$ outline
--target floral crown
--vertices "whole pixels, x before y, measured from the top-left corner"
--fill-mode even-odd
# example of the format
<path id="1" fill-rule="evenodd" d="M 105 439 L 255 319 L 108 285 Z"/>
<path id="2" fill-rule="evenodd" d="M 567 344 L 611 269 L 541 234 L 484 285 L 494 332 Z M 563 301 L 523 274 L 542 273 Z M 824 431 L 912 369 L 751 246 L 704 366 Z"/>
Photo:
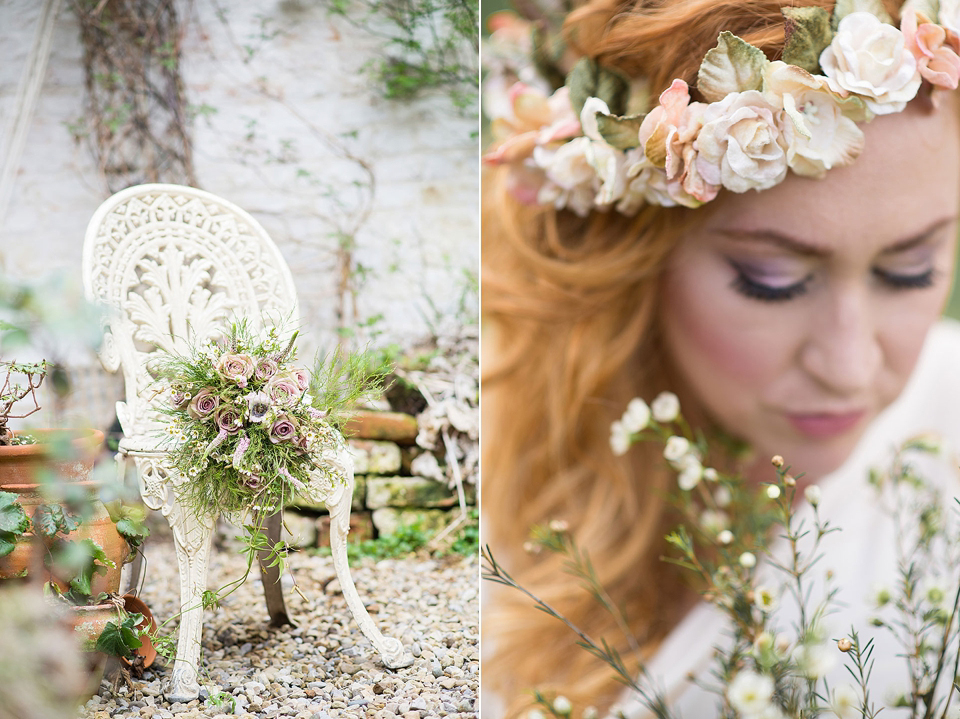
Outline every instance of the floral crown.
<path id="1" fill-rule="evenodd" d="M 521 80 L 507 85 L 506 56 L 519 65 L 517 54 L 524 43 L 515 21 L 495 29 L 493 61 L 499 64 L 484 81 L 484 101 L 496 140 L 484 163 L 510 166 L 509 189 L 524 204 L 549 204 L 585 215 L 593 209 L 615 209 L 632 216 L 645 204 L 696 207 L 715 198 L 722 187 L 740 193 L 779 185 L 789 169 L 798 175 L 822 178 L 830 168 L 850 165 L 863 149 L 864 135 L 856 123 L 902 111 L 926 81 L 935 88 L 957 89 L 960 70 L 960 0 L 906 0 L 899 30 L 879 0 L 838 0 L 832 14 L 820 7 L 784 7 L 786 43 L 780 60 L 771 61 L 757 48 L 725 30 L 699 67 L 697 90 L 706 102 L 691 102 L 688 84 L 677 78 L 659 97 L 659 103 L 647 113 L 625 114 L 641 95 L 621 75 L 582 57 L 555 93 L 528 65 L 515 73 Z"/>

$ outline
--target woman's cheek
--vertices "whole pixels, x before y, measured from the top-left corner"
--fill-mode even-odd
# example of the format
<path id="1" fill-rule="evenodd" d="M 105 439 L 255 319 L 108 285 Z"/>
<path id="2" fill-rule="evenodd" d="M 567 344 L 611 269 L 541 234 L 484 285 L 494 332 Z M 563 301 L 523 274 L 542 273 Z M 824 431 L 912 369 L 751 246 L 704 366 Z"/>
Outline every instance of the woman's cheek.
<path id="1" fill-rule="evenodd" d="M 705 282 L 696 276 L 677 273 L 672 276 L 665 293 L 669 305 L 665 310 L 666 335 L 671 353 L 683 369 L 687 380 L 696 389 L 718 392 L 724 388 L 718 386 L 704 387 L 722 382 L 758 389 L 763 382 L 773 378 L 782 366 L 785 354 L 791 344 L 788 335 L 791 326 L 796 326 L 785 307 L 760 303 L 744 298 L 724 282 Z"/>

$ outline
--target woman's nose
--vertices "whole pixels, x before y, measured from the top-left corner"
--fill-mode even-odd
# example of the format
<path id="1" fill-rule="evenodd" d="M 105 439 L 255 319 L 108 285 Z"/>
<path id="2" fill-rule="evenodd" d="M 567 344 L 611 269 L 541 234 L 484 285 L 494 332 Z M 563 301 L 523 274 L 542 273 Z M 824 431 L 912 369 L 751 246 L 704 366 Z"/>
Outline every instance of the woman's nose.
<path id="1" fill-rule="evenodd" d="M 809 325 L 806 339 L 800 351 L 800 363 L 804 370 L 827 390 L 836 395 L 853 396 L 866 390 L 871 386 L 882 366 L 882 350 L 878 333 L 878 319 L 875 315 L 876 307 L 870 305 L 867 288 L 851 286 L 840 288 L 823 298 L 823 306 L 814 314 Z"/>

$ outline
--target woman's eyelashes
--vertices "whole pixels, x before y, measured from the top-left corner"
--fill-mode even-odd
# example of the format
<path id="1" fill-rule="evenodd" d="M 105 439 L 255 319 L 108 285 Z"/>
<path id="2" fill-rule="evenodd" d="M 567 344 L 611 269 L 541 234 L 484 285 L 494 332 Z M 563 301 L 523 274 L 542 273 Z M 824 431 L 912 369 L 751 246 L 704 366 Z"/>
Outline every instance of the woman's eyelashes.
<path id="1" fill-rule="evenodd" d="M 807 292 L 809 282 L 813 277 L 812 273 L 798 281 L 787 284 L 780 282 L 775 284 L 759 279 L 744 267 L 731 260 L 730 263 L 736 274 L 732 284 L 733 289 L 745 297 L 762 301 L 773 302 L 779 302 L 791 300 Z"/>
<path id="2" fill-rule="evenodd" d="M 798 281 L 787 283 L 781 282 L 772 283 L 768 280 L 762 279 L 743 266 L 731 260 L 730 264 L 736 274 L 730 286 L 738 293 L 748 298 L 768 302 L 786 302 L 808 293 L 810 283 L 814 278 L 813 272 L 808 274 Z M 936 271 L 932 267 L 923 271 L 903 274 L 878 268 L 871 269 L 873 276 L 884 286 L 893 290 L 925 289 L 933 286 L 936 280 Z"/>
<path id="3" fill-rule="evenodd" d="M 874 276 L 884 284 L 893 289 L 921 289 L 931 287 L 935 281 L 935 271 L 932 267 L 919 273 L 901 274 L 891 272 L 877 268 L 873 270 Z"/>

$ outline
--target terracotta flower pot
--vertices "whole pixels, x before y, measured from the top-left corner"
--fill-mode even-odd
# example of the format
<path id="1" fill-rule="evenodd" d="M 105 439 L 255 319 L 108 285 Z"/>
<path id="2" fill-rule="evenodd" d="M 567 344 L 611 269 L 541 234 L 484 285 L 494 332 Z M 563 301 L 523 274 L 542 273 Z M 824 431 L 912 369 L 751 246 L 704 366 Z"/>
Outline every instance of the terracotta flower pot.
<path id="1" fill-rule="evenodd" d="M 104 604 L 71 607 L 72 624 L 79 640 L 81 649 L 87 652 L 94 652 L 98 639 L 106 626 L 110 621 L 119 622 L 120 614 L 113 603 L 102 603 Z M 136 625 L 139 629 L 148 629 L 152 632 L 156 632 L 157 626 L 151 611 L 147 605 L 134 595 L 127 594 L 122 597 L 124 609 L 129 613 L 138 613 L 143 615 L 143 620 Z M 156 659 L 157 651 L 148 636 L 140 636 L 142 646 L 135 652 L 143 658 L 143 668 L 151 666 Z M 120 659 L 129 666 L 131 661 L 125 658 Z"/>
<path id="2" fill-rule="evenodd" d="M 130 593 L 123 596 L 125 610 L 129 613 L 138 613 L 143 615 L 144 619 L 136 625 L 141 630 L 146 629 L 151 632 L 156 633 L 157 625 L 150 609 L 142 600 Z M 141 635 L 142 646 L 135 652 L 143 658 L 143 667 L 148 669 L 154 662 L 158 653 L 151 640 L 147 635 Z M 130 660 L 122 659 L 128 665 Z"/>
<path id="3" fill-rule="evenodd" d="M 98 430 L 38 430 L 30 433 L 38 439 L 38 444 L 0 447 L 0 491 L 12 492 L 20 495 L 18 501 L 27 515 L 32 518 L 38 506 L 44 502 L 40 472 L 52 472 L 59 480 L 86 488 L 92 502 L 92 514 L 89 520 L 64 538 L 74 541 L 91 539 L 101 547 L 116 566 L 94 576 L 91 594 L 95 596 L 102 592 L 115 593 L 119 591 L 121 567 L 129 552 L 129 546 L 118 532 L 105 507 L 96 497 L 97 484 L 90 479 L 95 459 L 103 440 L 103 433 Z M 33 565 L 32 554 L 38 548 L 32 533 L 26 533 L 18 540 L 13 552 L 0 559 L 0 580 L 26 576 L 27 570 Z M 54 442 L 65 437 L 75 455 L 69 459 L 57 455 Z M 65 590 L 67 585 L 58 581 L 61 590 Z M 55 580 L 49 574 L 46 580 Z"/>

